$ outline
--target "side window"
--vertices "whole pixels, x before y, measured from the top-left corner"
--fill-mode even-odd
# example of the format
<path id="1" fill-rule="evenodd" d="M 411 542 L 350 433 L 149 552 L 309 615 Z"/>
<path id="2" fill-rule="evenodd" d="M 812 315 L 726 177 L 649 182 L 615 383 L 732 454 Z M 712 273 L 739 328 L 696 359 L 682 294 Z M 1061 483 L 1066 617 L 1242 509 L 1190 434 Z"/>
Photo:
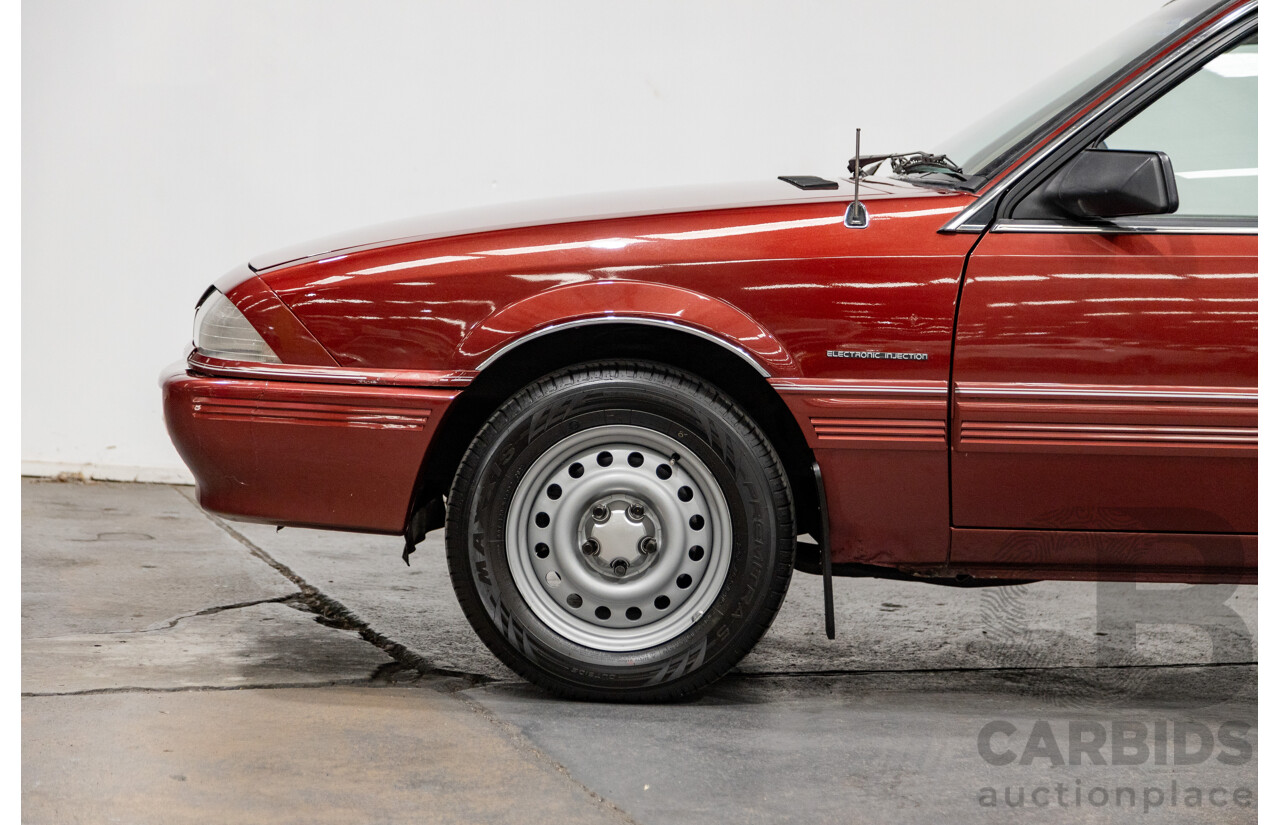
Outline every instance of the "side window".
<path id="1" fill-rule="evenodd" d="M 1250 39 L 1222 53 L 1106 137 L 1104 143 L 1106 149 L 1123 150 L 1161 151 L 1168 155 L 1173 165 L 1179 200 L 1178 216 L 1198 216 L 1256 218 L 1258 213 L 1258 41 L 1256 33 Z"/>

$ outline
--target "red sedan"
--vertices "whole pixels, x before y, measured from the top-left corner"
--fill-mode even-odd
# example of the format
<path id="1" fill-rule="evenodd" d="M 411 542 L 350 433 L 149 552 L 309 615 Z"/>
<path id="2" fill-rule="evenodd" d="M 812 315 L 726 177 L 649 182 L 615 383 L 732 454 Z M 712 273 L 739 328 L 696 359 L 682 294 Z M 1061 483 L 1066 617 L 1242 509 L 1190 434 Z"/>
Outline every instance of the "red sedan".
<path id="1" fill-rule="evenodd" d="M 444 526 L 453 586 L 481 639 L 514 670 L 564 696 L 660 700 L 698 691 L 750 651 L 780 606 L 793 570 L 975 585 L 1048 578 L 1209 582 L 1257 580 L 1257 2 L 1180 0 L 934 151 L 855 158 L 846 177 L 792 176 L 712 189 L 682 189 L 459 212 L 385 226 L 259 256 L 215 282 L 198 302 L 193 350 L 162 377 L 167 425 L 208 510 L 237 520 L 405 535 L 407 556 L 428 531 Z"/>

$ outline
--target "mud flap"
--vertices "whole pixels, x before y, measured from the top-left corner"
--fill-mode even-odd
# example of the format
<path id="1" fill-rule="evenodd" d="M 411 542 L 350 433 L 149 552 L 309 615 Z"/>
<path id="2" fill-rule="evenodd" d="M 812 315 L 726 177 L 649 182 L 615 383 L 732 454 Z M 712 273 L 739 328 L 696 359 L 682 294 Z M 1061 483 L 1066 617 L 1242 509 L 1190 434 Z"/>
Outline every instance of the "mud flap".
<path id="1" fill-rule="evenodd" d="M 442 498 L 434 497 L 415 510 L 409 519 L 404 532 L 405 543 L 401 557 L 406 566 L 410 566 L 410 556 L 416 551 L 416 547 L 425 537 L 428 532 L 443 526 L 445 519 L 445 511 Z"/>
<path id="2" fill-rule="evenodd" d="M 825 629 L 828 640 L 835 640 L 835 626 L 830 532 L 828 506 L 822 474 L 819 464 L 815 460 L 813 470 L 818 494 L 819 512 L 821 525 L 820 548 L 822 571 L 825 620 Z"/>

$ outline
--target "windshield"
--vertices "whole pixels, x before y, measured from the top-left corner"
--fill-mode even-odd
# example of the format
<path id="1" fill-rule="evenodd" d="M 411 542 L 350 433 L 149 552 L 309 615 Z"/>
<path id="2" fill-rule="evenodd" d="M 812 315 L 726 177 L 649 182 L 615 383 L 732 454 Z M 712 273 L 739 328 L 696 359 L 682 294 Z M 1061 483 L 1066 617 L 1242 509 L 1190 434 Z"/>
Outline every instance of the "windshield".
<path id="1" fill-rule="evenodd" d="M 1077 103 L 1089 98 L 1088 92 L 1118 79 L 1133 64 L 1153 53 L 1177 32 L 1221 4 L 1221 0 L 1174 0 L 1152 15 L 1021 94 L 942 144 L 947 157 L 958 166 L 969 180 L 979 184 L 1025 148 L 1028 142 L 1053 125 Z"/>

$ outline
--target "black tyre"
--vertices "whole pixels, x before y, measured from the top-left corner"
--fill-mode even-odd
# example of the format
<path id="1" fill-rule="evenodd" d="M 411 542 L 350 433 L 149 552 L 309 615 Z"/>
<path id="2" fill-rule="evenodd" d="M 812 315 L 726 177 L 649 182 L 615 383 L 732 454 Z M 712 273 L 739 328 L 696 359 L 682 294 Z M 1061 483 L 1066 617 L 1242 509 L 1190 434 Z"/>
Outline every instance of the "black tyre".
<path id="1" fill-rule="evenodd" d="M 573 698 L 645 701 L 672 699 L 697 691 L 717 679 L 749 652 L 776 615 L 790 580 L 794 550 L 794 518 L 790 490 L 778 456 L 753 421 L 727 397 L 694 376 L 660 365 L 641 362 L 607 362 L 569 368 L 537 381 L 506 402 L 482 428 L 462 460 L 449 497 L 447 541 L 450 576 L 464 612 L 484 643 L 514 671 L 557 694 Z"/>

